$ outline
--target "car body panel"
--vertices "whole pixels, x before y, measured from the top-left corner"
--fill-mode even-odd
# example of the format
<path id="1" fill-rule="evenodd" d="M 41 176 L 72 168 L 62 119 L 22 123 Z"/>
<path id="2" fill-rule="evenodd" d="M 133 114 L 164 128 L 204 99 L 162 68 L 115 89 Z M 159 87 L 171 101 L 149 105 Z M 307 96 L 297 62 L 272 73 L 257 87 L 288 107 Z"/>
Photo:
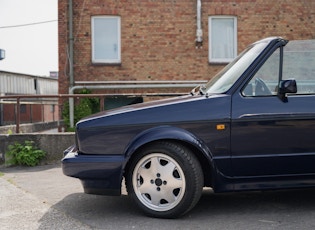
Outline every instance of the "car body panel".
<path id="1" fill-rule="evenodd" d="M 121 156 L 117 155 L 116 156 L 110 155 L 105 156 L 101 155 L 86 155 L 78 154 L 74 147 L 66 151 L 63 160 L 62 168 L 65 175 L 77 178 L 80 178 L 84 188 L 84 192 L 89 194 L 110 195 L 121 195 L 121 179 L 122 163 L 125 159 Z"/>
<path id="2" fill-rule="evenodd" d="M 315 186 L 315 141 L 313 141 L 315 132 L 315 93 L 303 93 L 298 82 L 298 94 L 277 93 L 277 87 L 282 81 L 282 68 L 287 68 L 283 71 L 287 76 L 294 70 L 289 66 L 293 63 L 285 59 L 283 65 L 283 50 L 288 41 L 277 37 L 262 40 L 250 46 L 262 45 L 258 53 L 246 58 L 246 53 L 226 67 L 229 72 L 235 63 L 243 70 L 236 70 L 237 76 L 223 71 L 216 76 L 220 77 L 228 74 L 231 80 L 229 88 L 217 87 L 215 92 L 211 92 L 211 82 L 205 86 L 205 91 L 198 94 L 193 93 L 185 96 L 133 105 L 99 113 L 83 119 L 76 124 L 76 148 L 66 151 L 65 156 L 62 162 L 64 174 L 78 178 L 82 181 L 86 193 L 113 195 L 119 195 L 124 174 L 127 170 L 129 160 L 144 146 L 156 141 L 163 140 L 179 143 L 191 148 L 201 163 L 205 179 L 205 186 L 210 186 L 216 192 L 308 187 Z M 258 77 L 263 69 L 268 74 L 273 75 L 266 86 L 270 95 L 259 95 Z M 315 83 L 313 75 L 305 77 L 310 81 Z M 306 67 L 302 64 L 298 73 L 302 73 Z M 270 63 L 275 69 L 264 68 Z M 293 58 L 293 62 L 299 62 L 298 58 Z M 308 61 L 313 64 L 311 55 Z M 256 81 L 251 81 L 257 77 Z"/>
<path id="3" fill-rule="evenodd" d="M 215 95 L 211 97 L 200 96 L 194 97 L 190 95 L 182 97 L 176 99 L 177 106 L 173 107 L 170 101 L 174 102 L 174 100 L 163 100 L 158 103 L 150 103 L 125 107 L 122 113 L 115 112 L 115 116 L 110 112 L 100 113 L 84 120 L 77 124 L 77 136 L 79 144 L 80 154 L 68 154 L 63 161 L 64 171 L 66 175 L 79 178 L 83 181 L 95 177 L 95 172 L 104 171 L 103 167 L 108 168 L 99 162 L 105 162 L 115 159 L 122 169 L 126 164 L 131 156 L 140 146 L 158 140 L 177 140 L 194 145 L 207 160 L 210 168 L 216 163 L 216 169 L 223 177 L 231 175 L 229 140 L 230 130 L 229 130 L 231 99 L 230 95 Z M 141 120 L 143 124 L 139 125 L 132 124 L 138 122 L 138 119 L 130 122 L 131 124 L 124 124 L 124 120 L 128 120 L 129 117 L 137 117 L 137 113 L 141 114 Z M 104 119 L 107 123 L 112 118 L 112 123 L 119 122 L 119 125 L 108 126 L 108 124 L 100 125 Z M 122 170 L 110 175 L 122 180 L 123 175 Z M 87 170 L 82 169 L 81 162 L 87 161 L 89 166 Z M 211 110 L 204 110 L 212 107 L 221 108 L 215 113 L 211 113 Z M 224 130 L 217 130 L 217 124 L 226 126 Z M 76 166 L 71 167 L 67 165 L 67 161 Z M 103 177 L 108 174 L 104 172 L 99 174 Z M 194 108 L 193 111 L 190 106 L 193 102 Z M 197 115 L 199 122 L 194 121 Z M 166 116 L 160 116 L 163 111 Z M 120 190 L 120 184 L 115 188 Z M 170 117 L 177 121 L 170 121 Z M 98 182 L 103 183 L 99 177 Z M 90 161 L 89 156 L 93 156 Z M 137 107 L 136 111 L 133 107 Z M 207 146 L 211 146 L 210 150 Z M 98 194 L 103 192 L 99 191 Z"/>
<path id="4" fill-rule="evenodd" d="M 222 96 L 212 96 L 210 99 L 203 96 L 193 97 L 191 95 L 178 98 L 175 100 L 160 101 L 160 103 L 144 103 L 137 106 L 129 106 L 124 108 L 123 112 L 113 114 L 110 112 L 101 113 L 78 123 L 77 128 L 78 132 L 77 137 L 79 141 L 79 148 L 82 153 L 91 154 L 123 154 L 125 150 L 125 146 L 137 135 L 145 130 L 158 126 L 167 125 L 181 127 L 200 125 L 195 122 L 196 117 L 201 123 L 205 123 L 219 121 L 223 118 L 229 121 L 230 117 L 230 97 L 226 95 Z M 104 139 L 108 143 L 117 143 L 117 136 L 122 143 L 118 145 L 110 144 L 111 148 L 103 149 L 103 143 Z M 208 107 L 216 107 L 220 109 L 214 113 L 209 110 L 204 109 Z"/>
<path id="5" fill-rule="evenodd" d="M 232 131 L 231 135 L 232 145 L 232 157 L 234 177 L 259 176 L 284 175 L 293 175 L 315 173 L 315 169 L 314 165 L 315 159 L 315 143 L 313 136 L 315 132 L 315 103 L 314 96 L 289 96 L 286 103 L 282 102 L 279 98 L 275 97 L 247 98 L 243 98 L 238 94 L 234 98 L 232 113 Z"/>

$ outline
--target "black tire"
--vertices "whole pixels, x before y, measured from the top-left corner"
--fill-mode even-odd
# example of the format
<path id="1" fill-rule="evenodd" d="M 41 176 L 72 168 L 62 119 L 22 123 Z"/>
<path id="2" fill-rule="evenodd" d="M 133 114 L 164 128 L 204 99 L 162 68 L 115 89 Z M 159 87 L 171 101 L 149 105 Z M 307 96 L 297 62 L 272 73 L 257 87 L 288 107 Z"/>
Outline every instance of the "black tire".
<path id="1" fill-rule="evenodd" d="M 147 146 L 132 159 L 127 171 L 126 180 L 127 189 L 128 193 L 145 214 L 152 217 L 165 218 L 176 218 L 190 211 L 196 204 L 199 200 L 201 195 L 204 181 L 202 169 L 198 160 L 189 149 L 181 145 L 170 142 L 156 142 Z"/>

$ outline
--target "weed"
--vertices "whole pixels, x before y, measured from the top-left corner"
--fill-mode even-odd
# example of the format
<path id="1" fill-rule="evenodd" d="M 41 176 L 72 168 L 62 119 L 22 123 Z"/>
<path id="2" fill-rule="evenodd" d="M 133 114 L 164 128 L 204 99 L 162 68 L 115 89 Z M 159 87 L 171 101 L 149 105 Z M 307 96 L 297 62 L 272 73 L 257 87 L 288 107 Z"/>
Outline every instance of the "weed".
<path id="1" fill-rule="evenodd" d="M 10 165 L 19 165 L 34 166 L 38 165 L 40 161 L 46 154 L 44 151 L 39 149 L 34 146 L 34 142 L 32 141 L 26 141 L 22 144 L 15 142 L 15 144 L 8 147 L 9 151 L 6 154 L 8 159 L 7 162 Z"/>

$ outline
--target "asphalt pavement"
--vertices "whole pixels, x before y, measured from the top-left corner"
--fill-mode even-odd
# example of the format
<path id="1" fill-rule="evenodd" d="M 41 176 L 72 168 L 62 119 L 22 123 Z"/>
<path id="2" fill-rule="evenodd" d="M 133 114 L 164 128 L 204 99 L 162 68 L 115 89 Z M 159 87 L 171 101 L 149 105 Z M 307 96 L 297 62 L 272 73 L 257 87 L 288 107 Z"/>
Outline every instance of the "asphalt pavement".
<path id="1" fill-rule="evenodd" d="M 253 229 L 257 230 L 274 229 L 315 229 L 315 189 L 303 190 L 293 190 L 261 192 L 214 194 L 211 189 L 205 189 L 200 201 L 193 210 L 181 218 L 173 220 L 164 220 L 145 217 L 136 207 L 123 190 L 123 196 L 110 197 L 84 194 L 80 181 L 63 175 L 60 164 L 34 167 L 22 167 L 0 168 L 0 230 L 25 229 L 134 229 L 185 229 L 236 230 Z"/>

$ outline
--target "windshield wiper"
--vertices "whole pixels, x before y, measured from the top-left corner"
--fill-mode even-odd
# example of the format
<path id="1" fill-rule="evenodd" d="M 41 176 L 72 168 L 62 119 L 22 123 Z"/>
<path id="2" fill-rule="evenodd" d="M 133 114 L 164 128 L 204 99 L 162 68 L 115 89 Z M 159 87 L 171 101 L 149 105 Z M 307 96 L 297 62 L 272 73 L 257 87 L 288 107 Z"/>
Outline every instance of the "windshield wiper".
<path id="1" fill-rule="evenodd" d="M 201 85 L 199 89 L 200 94 L 202 95 L 206 95 L 206 91 L 205 93 L 206 87 L 203 85 Z"/>
<path id="2" fill-rule="evenodd" d="M 191 90 L 191 92 L 190 92 L 192 96 L 200 94 L 201 95 L 205 95 L 204 89 L 206 88 L 202 85 L 197 85 L 196 87 Z"/>

